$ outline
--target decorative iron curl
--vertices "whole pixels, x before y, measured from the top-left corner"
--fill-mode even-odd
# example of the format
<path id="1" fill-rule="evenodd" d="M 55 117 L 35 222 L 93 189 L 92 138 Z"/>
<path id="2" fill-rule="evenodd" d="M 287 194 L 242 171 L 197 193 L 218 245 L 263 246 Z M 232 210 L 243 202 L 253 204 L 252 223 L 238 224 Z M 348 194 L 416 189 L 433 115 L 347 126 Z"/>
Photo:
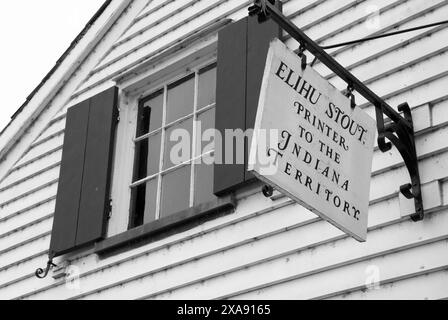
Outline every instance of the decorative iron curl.
<path id="1" fill-rule="evenodd" d="M 48 262 L 45 270 L 41 268 L 38 268 L 35 272 L 35 276 L 40 279 L 43 279 L 47 277 L 50 271 L 53 267 L 57 267 L 57 265 L 53 263 L 53 261 L 51 258 Z"/>

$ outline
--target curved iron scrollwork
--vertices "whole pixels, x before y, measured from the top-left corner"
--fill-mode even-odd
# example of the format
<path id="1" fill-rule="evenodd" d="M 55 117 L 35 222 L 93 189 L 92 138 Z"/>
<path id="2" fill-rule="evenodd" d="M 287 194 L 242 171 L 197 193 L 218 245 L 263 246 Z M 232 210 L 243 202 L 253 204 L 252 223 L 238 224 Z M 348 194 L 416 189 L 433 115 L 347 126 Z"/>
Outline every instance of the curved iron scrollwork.
<path id="1" fill-rule="evenodd" d="M 50 271 L 53 267 L 57 267 L 57 265 L 53 263 L 52 259 L 50 259 L 47 264 L 47 266 L 45 270 L 41 268 L 37 269 L 35 272 L 35 276 L 40 279 L 43 279 L 47 277 Z"/>
<path id="2" fill-rule="evenodd" d="M 421 190 L 421 186 L 418 165 L 418 159 L 416 153 L 413 124 L 411 110 L 407 102 L 398 106 L 398 110 L 403 113 L 403 117 L 399 123 L 393 122 L 386 125 L 384 123 L 383 112 L 381 106 L 376 106 L 378 134 L 378 144 L 380 151 L 385 152 L 391 150 L 393 144 L 398 149 L 404 161 L 409 173 L 411 179 L 411 183 L 400 186 L 400 192 L 408 199 L 414 199 L 416 212 L 411 217 L 413 221 L 421 221 L 424 217 L 424 213 Z M 390 142 L 386 142 L 387 138 Z"/>

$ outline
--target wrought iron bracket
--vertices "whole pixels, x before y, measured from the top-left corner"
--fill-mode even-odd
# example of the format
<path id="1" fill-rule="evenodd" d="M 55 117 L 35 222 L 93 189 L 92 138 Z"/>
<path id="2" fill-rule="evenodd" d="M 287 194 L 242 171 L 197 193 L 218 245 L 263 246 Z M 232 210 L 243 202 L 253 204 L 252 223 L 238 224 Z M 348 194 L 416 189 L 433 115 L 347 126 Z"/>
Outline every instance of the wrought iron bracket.
<path id="1" fill-rule="evenodd" d="M 249 9 L 249 16 L 258 15 L 258 21 L 261 23 L 269 19 L 273 20 L 285 31 L 300 44 L 299 54 L 303 54 L 304 48 L 312 54 L 320 61 L 348 84 L 348 88 L 347 93 L 352 101 L 352 107 L 356 107 L 353 92 L 356 91 L 374 105 L 376 112 L 378 135 L 378 143 L 379 149 L 383 152 L 389 151 L 393 145 L 397 148 L 400 153 L 409 172 L 411 183 L 401 186 L 400 191 L 407 199 L 414 199 L 416 213 L 411 216 L 413 221 L 419 221 L 424 219 L 424 213 L 419 172 L 418 167 L 418 160 L 415 147 L 415 139 L 413 123 L 411 112 L 409 105 L 405 103 L 398 106 L 398 112 L 389 105 L 340 64 L 330 55 L 287 18 L 283 14 L 275 5 L 275 0 L 254 0 L 254 4 Z M 385 122 L 385 118 L 390 121 Z"/>
<path id="2" fill-rule="evenodd" d="M 45 270 L 41 268 L 37 269 L 35 272 L 35 276 L 40 279 L 43 279 L 47 277 L 50 271 L 53 267 L 57 267 L 57 265 L 53 263 L 53 261 L 51 258 L 48 262 Z"/>
<path id="3" fill-rule="evenodd" d="M 411 179 L 411 183 L 400 186 L 400 192 L 408 199 L 414 199 L 416 212 L 411 217 L 413 221 L 419 221 L 423 220 L 424 216 L 423 202 L 422 200 L 420 176 L 418 166 L 418 159 L 416 154 L 415 139 L 411 110 L 407 102 L 398 106 L 398 110 L 403 113 L 404 117 L 401 122 L 391 122 L 387 124 L 384 122 L 382 106 L 376 106 L 376 114 L 378 133 L 378 147 L 383 152 L 387 152 L 391 149 L 393 144 L 398 149 L 404 161 L 409 173 Z M 404 120 L 407 125 L 403 124 Z M 390 142 L 386 142 L 387 138 Z"/>

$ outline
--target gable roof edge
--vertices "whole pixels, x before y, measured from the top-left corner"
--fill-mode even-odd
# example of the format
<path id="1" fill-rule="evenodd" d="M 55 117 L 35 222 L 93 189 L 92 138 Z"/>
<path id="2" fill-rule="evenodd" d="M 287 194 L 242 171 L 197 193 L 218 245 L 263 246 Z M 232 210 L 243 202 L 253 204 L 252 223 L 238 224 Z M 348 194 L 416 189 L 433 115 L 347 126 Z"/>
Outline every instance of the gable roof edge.
<path id="1" fill-rule="evenodd" d="M 53 99 L 89 54 L 94 47 L 101 41 L 103 35 L 107 32 L 133 0 L 107 0 L 105 2 L 67 49 L 52 69 L 45 77 L 15 114 L 10 122 L 0 134 L 0 166 L 8 153 L 23 136 L 28 130 L 33 123 L 46 108 L 47 104 Z"/>

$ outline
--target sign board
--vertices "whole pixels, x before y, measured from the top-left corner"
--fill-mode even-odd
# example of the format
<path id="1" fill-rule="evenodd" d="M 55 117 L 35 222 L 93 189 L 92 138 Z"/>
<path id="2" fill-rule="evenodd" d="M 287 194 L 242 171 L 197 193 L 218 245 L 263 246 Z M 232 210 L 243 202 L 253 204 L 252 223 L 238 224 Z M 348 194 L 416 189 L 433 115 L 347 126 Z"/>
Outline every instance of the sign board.
<path id="1" fill-rule="evenodd" d="M 309 66 L 302 70 L 300 58 L 276 38 L 271 43 L 267 59 L 250 153 L 249 170 L 262 180 L 361 242 L 366 241 L 373 146 L 376 129 L 375 121 L 359 108 L 351 108 L 351 101 Z"/>

